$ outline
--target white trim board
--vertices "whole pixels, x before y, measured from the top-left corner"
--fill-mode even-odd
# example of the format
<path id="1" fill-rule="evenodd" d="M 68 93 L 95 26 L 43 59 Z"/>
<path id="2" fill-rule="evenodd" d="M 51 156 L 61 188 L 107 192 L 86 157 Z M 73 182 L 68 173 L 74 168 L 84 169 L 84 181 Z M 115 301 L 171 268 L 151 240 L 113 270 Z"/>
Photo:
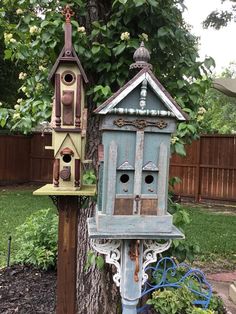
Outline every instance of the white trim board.
<path id="1" fill-rule="evenodd" d="M 166 106 L 175 116 L 178 120 L 180 120 L 185 121 L 186 119 L 176 106 L 174 104 L 165 94 L 152 78 L 148 72 L 145 72 L 140 76 L 125 89 L 112 100 L 109 104 L 99 111 L 99 114 L 106 114 L 125 98 L 128 94 L 136 88 L 143 80 L 147 79 L 147 80 L 149 84 L 152 88 L 154 92 L 162 101 Z"/>

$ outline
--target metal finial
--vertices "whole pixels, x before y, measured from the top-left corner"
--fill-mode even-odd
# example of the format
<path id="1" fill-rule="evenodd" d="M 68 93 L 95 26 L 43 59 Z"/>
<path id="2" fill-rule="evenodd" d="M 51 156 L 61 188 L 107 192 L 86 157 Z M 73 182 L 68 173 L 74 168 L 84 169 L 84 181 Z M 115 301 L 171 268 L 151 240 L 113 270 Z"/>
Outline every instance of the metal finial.
<path id="1" fill-rule="evenodd" d="M 150 54 L 148 50 L 144 45 L 144 42 L 142 41 L 139 48 L 134 52 L 133 58 L 135 62 L 136 63 L 134 63 L 130 65 L 130 69 L 142 68 L 146 68 L 152 69 L 152 65 L 149 63 L 148 63 L 150 59 Z"/>
<path id="2" fill-rule="evenodd" d="M 66 19 L 66 23 L 70 23 L 71 21 L 71 17 L 75 15 L 75 14 L 72 9 L 71 9 L 69 5 L 66 5 L 62 12 L 62 13 L 65 17 Z"/>

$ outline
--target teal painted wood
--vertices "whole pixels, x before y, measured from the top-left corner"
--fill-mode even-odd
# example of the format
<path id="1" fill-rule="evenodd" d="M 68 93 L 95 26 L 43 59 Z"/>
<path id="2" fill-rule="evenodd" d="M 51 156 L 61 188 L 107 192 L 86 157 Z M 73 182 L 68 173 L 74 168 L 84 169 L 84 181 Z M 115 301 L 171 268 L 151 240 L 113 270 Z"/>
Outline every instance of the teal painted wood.
<path id="1" fill-rule="evenodd" d="M 156 171 L 142 171 L 142 185 L 141 183 L 142 192 L 141 190 L 142 197 L 145 193 L 146 197 L 155 196 L 157 200 L 157 182 L 158 172 Z"/>
<path id="2" fill-rule="evenodd" d="M 123 230 L 121 231 L 106 231 L 108 230 L 103 231 L 99 231 L 98 232 L 96 219 L 98 218 L 98 215 L 95 216 L 97 217 L 87 218 L 89 238 L 104 239 L 152 239 L 156 240 L 161 239 L 167 240 L 168 239 L 183 239 L 185 238 L 184 234 L 179 231 L 173 224 L 170 232 L 149 232 L 149 230 L 144 231 L 146 232 L 140 233 L 137 229 L 136 233 L 124 232 Z"/>
<path id="3" fill-rule="evenodd" d="M 110 145 L 109 146 L 109 151 L 108 170 L 108 176 L 106 192 L 107 194 L 106 213 L 108 215 L 113 215 L 114 211 L 115 196 L 116 178 L 117 157 L 117 145 L 115 141 L 111 141 Z"/>
<path id="4" fill-rule="evenodd" d="M 129 197 L 127 196 L 133 197 L 134 189 L 134 171 L 132 170 L 117 170 L 116 183 L 116 195 L 118 195 L 118 194 L 124 197 Z M 126 182 L 122 182 L 125 175 L 126 177 L 128 174 L 128 181 Z"/>
<path id="5" fill-rule="evenodd" d="M 98 213 L 96 216 L 97 230 L 100 232 L 114 232 L 127 234 L 130 233 L 135 234 L 138 239 L 139 235 L 143 233 L 149 232 L 149 234 L 154 233 L 170 233 L 172 229 L 172 216 L 168 214 L 160 216 L 152 216 L 144 215 L 146 216 L 134 215 L 116 215 L 112 216 Z"/>
<path id="6" fill-rule="evenodd" d="M 117 168 L 121 165 L 126 161 L 127 161 L 132 165 L 136 164 L 135 163 L 135 148 L 136 136 L 136 132 L 127 132 L 123 131 L 119 132 L 113 131 L 105 131 L 103 134 L 103 144 L 105 149 L 110 146 L 111 141 L 114 141 L 117 145 Z M 106 163 L 109 158 L 109 153 L 106 157 Z M 104 158 L 104 163 L 105 161 L 105 156 Z"/>
<path id="7" fill-rule="evenodd" d="M 102 161 L 100 161 L 99 168 L 99 174 L 98 178 L 99 176 L 98 185 L 98 201 L 97 199 L 98 209 L 100 211 L 102 211 L 102 203 L 103 187 L 103 180 L 104 166 L 104 162 Z"/>
<path id="8" fill-rule="evenodd" d="M 137 131 L 136 136 L 136 140 L 135 159 L 135 165 L 134 184 L 134 198 L 139 197 L 140 199 L 141 193 L 141 189 L 142 189 L 141 185 L 142 181 L 142 176 L 143 158 L 144 138 L 144 131 Z M 140 212 L 140 206 L 141 202 L 140 201 L 138 202 L 134 200 L 133 205 L 133 213 L 135 214 L 139 214 Z"/>
<path id="9" fill-rule="evenodd" d="M 139 241 L 138 249 L 139 253 L 138 261 L 139 263 L 139 270 L 136 275 L 136 261 L 131 259 L 131 255 L 130 254 L 131 250 L 132 240 L 122 240 L 121 259 L 121 276 L 120 293 L 121 293 L 123 309 L 122 314 L 136 314 L 137 312 L 136 307 L 141 296 L 142 278 L 142 274 L 141 269 L 142 271 L 143 249 L 143 241 Z M 133 241 L 133 244 L 137 242 Z"/>
<path id="10" fill-rule="evenodd" d="M 120 108 L 124 108 L 141 109 L 140 104 L 140 98 L 141 84 L 138 86 L 129 94 L 123 99 L 119 102 L 116 107 Z M 145 109 L 152 110 L 152 109 L 157 110 L 167 110 L 166 106 L 162 103 L 162 102 L 149 87 L 151 85 L 148 85 L 146 98 L 146 102 Z"/>
<path id="11" fill-rule="evenodd" d="M 169 144 L 163 142 L 160 146 L 159 155 L 159 166 L 158 187 L 158 206 L 160 215 L 163 215 L 167 213 L 168 192 L 168 188 L 169 168 L 169 153 L 170 155 L 169 148 Z"/>

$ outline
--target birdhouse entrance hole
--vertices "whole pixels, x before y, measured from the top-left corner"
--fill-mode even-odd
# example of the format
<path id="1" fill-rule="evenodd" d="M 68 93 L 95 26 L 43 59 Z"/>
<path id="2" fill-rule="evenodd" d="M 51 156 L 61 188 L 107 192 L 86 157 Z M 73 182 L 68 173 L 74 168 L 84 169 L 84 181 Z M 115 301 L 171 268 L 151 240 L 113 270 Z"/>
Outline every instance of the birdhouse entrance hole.
<path id="1" fill-rule="evenodd" d="M 65 71 L 62 75 L 62 80 L 64 84 L 68 85 L 72 85 L 75 81 L 76 77 L 75 79 L 75 74 L 71 71 Z"/>
<path id="2" fill-rule="evenodd" d="M 145 183 L 150 184 L 154 181 L 154 177 L 151 175 L 147 175 L 145 178 Z"/>
<path id="3" fill-rule="evenodd" d="M 65 163 L 69 163 L 71 160 L 71 155 L 67 154 L 66 153 L 63 157 L 63 160 Z"/>
<path id="4" fill-rule="evenodd" d="M 120 178 L 120 181 L 123 183 L 127 183 L 129 180 L 129 175 L 125 174 L 122 174 Z"/>

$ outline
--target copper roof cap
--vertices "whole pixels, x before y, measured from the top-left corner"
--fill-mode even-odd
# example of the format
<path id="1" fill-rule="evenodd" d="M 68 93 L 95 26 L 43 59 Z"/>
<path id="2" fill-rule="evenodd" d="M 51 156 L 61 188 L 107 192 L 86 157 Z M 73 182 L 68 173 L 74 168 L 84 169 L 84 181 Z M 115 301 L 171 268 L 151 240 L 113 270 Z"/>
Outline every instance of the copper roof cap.
<path id="1" fill-rule="evenodd" d="M 143 41 L 142 41 L 139 48 L 134 52 L 133 58 L 135 62 L 136 63 L 134 63 L 130 65 L 130 69 L 134 69 L 141 68 L 139 69 L 145 68 L 152 69 L 152 65 L 149 63 L 148 62 L 150 59 L 150 54 L 147 48 L 145 48 L 144 43 Z"/>

